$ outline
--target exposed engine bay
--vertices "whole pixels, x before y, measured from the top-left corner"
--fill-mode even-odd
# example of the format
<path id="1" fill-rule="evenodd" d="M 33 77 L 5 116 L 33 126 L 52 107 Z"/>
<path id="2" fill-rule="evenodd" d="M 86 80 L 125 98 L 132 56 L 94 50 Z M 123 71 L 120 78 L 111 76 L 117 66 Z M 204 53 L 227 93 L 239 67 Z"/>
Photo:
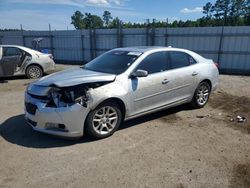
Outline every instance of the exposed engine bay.
<path id="1" fill-rule="evenodd" d="M 82 86 L 75 86 L 64 88 L 58 88 L 54 87 L 50 90 L 49 99 L 50 99 L 48 103 L 47 104 L 48 107 L 65 107 L 78 103 L 83 106 L 86 107 L 87 107 L 87 103 L 88 99 L 87 92 L 89 88 L 85 85 L 80 85 Z"/>
<path id="2" fill-rule="evenodd" d="M 66 87 L 58 87 L 54 85 L 53 84 L 47 92 L 46 96 L 39 96 L 32 94 L 28 92 L 28 94 L 35 98 L 46 101 L 46 107 L 58 108 L 71 106 L 78 103 L 79 104 L 84 107 L 88 107 L 88 101 L 89 101 L 91 97 L 89 93 L 89 89 L 94 89 L 98 87 L 100 87 L 106 84 L 111 83 L 109 82 L 100 82 L 96 83 L 88 83 L 74 86 Z"/>

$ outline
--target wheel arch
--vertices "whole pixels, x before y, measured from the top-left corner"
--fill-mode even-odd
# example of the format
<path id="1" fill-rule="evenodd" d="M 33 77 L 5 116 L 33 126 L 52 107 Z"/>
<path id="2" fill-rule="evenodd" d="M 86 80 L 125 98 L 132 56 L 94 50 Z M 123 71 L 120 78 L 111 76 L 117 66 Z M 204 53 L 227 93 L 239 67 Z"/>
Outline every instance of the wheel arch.
<path id="1" fill-rule="evenodd" d="M 122 115 L 122 120 L 124 120 L 126 113 L 126 106 L 123 100 L 119 98 L 115 97 L 110 97 L 112 98 L 108 98 L 102 101 L 97 105 L 96 106 L 95 108 L 100 105 L 107 102 L 112 102 L 116 103 L 121 111 Z"/>
<path id="2" fill-rule="evenodd" d="M 209 84 L 210 88 L 211 91 L 212 89 L 212 84 L 211 80 L 207 79 L 202 80 L 200 83 L 205 82 L 207 82 Z"/>
<path id="3" fill-rule="evenodd" d="M 120 98 L 112 97 L 110 98 L 108 98 L 102 101 L 93 108 L 94 109 L 89 110 L 87 115 L 84 121 L 83 128 L 83 133 L 84 135 L 87 131 L 86 120 L 87 122 L 88 117 L 92 111 L 93 110 L 104 103 L 109 102 L 116 103 L 121 111 L 122 117 L 121 121 L 123 121 L 125 117 L 126 113 L 126 108 L 125 104 Z"/>
<path id="4" fill-rule="evenodd" d="M 211 80 L 207 79 L 202 79 L 204 80 L 200 81 L 193 95 L 192 99 L 190 103 L 191 106 L 196 109 L 203 108 L 206 104 L 207 102 L 203 105 L 202 106 L 198 104 L 197 103 L 195 97 L 197 90 L 201 83 L 207 83 L 209 85 L 210 89 L 210 94 L 212 90 L 212 84 Z M 209 96 L 208 97 L 209 99 Z M 207 100 L 208 102 L 208 99 Z"/>

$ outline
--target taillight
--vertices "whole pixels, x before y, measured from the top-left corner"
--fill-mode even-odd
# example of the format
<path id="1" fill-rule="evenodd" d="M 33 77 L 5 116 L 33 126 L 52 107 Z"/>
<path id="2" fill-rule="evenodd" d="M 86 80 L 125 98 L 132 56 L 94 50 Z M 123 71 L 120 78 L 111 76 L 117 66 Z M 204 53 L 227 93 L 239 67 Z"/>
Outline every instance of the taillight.
<path id="1" fill-rule="evenodd" d="M 214 61 L 214 65 L 218 68 L 219 68 L 219 64 L 215 62 Z"/>

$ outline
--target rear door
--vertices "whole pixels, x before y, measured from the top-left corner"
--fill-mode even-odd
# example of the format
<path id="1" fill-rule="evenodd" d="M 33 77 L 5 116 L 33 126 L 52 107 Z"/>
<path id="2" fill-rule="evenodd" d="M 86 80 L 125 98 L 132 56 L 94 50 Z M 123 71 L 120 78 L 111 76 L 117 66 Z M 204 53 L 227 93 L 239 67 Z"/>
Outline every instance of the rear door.
<path id="1" fill-rule="evenodd" d="M 18 65 L 21 60 L 21 51 L 16 47 L 2 47 L 2 52 L 1 67 L 3 76 L 12 76 L 15 72 Z"/>
<path id="2" fill-rule="evenodd" d="M 171 102 L 176 102 L 180 101 L 181 102 L 186 100 L 190 100 L 193 96 L 194 91 L 198 81 L 197 76 L 198 78 L 198 67 L 196 62 L 193 57 L 192 57 L 188 54 L 184 52 L 178 51 L 169 51 L 170 66 L 169 70 L 167 74 L 167 78 L 169 82 L 168 85 L 171 89 L 172 91 L 172 95 Z"/>

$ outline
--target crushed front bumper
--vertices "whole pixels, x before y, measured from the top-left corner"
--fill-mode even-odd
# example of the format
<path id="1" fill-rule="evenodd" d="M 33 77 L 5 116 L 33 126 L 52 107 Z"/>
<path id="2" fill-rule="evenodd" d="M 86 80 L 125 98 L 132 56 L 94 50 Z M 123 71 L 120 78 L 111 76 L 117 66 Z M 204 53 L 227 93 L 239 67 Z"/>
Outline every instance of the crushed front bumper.
<path id="1" fill-rule="evenodd" d="M 71 138 L 83 136 L 84 132 L 84 123 L 89 110 L 79 104 L 75 104 L 71 106 L 58 108 L 46 107 L 47 104 L 46 101 L 41 100 L 31 97 L 26 91 L 25 96 L 25 116 L 27 123 L 31 125 L 34 130 L 45 133 L 62 137 L 67 137 Z"/>

